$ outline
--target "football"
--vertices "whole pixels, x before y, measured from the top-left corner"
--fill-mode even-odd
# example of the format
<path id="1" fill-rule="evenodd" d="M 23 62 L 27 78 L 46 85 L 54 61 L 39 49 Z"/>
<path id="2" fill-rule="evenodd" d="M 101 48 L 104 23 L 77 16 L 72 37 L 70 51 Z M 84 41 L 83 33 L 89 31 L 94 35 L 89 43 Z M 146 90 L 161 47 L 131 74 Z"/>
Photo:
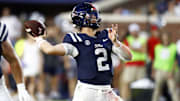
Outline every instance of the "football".
<path id="1" fill-rule="evenodd" d="M 42 23 L 38 21 L 34 20 L 28 20 L 30 21 L 26 21 L 24 24 L 25 30 L 26 32 L 34 37 L 40 36 L 44 34 L 45 30 L 45 25 Z"/>

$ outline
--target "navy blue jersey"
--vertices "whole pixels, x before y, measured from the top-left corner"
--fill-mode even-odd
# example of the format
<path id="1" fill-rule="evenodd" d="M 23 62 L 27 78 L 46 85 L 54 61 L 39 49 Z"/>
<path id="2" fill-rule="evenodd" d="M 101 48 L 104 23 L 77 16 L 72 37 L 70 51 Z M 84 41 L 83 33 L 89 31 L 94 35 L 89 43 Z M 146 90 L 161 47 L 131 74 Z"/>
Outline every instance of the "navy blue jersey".
<path id="1" fill-rule="evenodd" d="M 2 55 L 2 47 L 1 46 L 2 42 L 6 41 L 6 40 L 8 36 L 8 30 L 5 24 L 1 22 L 0 23 L 0 59 Z M 0 70 L 0 78 L 2 76 L 2 72 Z"/>
<path id="2" fill-rule="evenodd" d="M 63 43 L 67 43 L 72 45 L 77 48 L 77 49 L 79 53 L 76 57 L 74 57 L 77 63 L 78 71 L 78 80 L 80 80 L 82 82 L 99 85 L 106 85 L 111 83 L 112 79 L 112 61 L 111 57 L 112 49 L 112 45 L 113 45 L 111 41 L 108 37 L 108 32 L 107 30 L 103 30 L 96 33 L 95 37 L 88 36 L 87 34 L 81 33 L 68 33 L 64 38 Z"/>

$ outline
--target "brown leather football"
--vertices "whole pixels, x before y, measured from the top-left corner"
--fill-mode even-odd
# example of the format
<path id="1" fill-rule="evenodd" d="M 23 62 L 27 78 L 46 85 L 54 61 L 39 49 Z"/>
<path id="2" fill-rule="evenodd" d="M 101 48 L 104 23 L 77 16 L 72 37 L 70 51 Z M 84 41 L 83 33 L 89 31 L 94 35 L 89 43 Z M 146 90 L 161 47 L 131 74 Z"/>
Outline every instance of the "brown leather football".
<path id="1" fill-rule="evenodd" d="M 45 25 L 44 24 L 39 22 L 40 21 L 33 20 L 29 20 L 31 21 L 27 21 L 24 23 L 25 29 L 26 32 L 34 37 L 40 36 L 44 34 L 45 30 Z"/>

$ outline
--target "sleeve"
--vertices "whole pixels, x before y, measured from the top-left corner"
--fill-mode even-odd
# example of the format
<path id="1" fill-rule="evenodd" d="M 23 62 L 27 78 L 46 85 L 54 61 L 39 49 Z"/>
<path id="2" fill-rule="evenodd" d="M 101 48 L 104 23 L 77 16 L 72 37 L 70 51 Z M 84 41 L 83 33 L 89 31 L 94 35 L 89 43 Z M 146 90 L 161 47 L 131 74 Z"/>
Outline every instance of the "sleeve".
<path id="1" fill-rule="evenodd" d="M 118 41 L 120 45 L 120 47 L 116 47 L 114 44 L 112 47 L 112 52 L 118 56 L 119 58 L 125 61 L 128 61 L 127 56 L 129 56 L 127 55 L 131 53 L 126 54 L 128 53 L 125 54 L 124 50 L 122 49 L 128 46 L 122 45 L 122 43 Z M 129 52 L 130 52 L 130 51 L 129 50 Z"/>
<path id="2" fill-rule="evenodd" d="M 73 40 L 73 39 L 70 34 L 66 34 L 66 36 L 65 36 L 62 44 L 66 52 L 66 55 L 71 55 L 69 56 L 75 57 L 79 55 L 79 51 L 78 50 L 75 46 Z"/>
<path id="3" fill-rule="evenodd" d="M 120 48 L 122 47 L 115 47 L 113 44 L 112 51 L 113 53 L 117 55 L 120 59 L 125 60 L 124 56 L 122 55 L 124 54 L 122 49 Z"/>
<path id="4" fill-rule="evenodd" d="M 1 22 L 0 23 L 0 42 L 3 42 L 7 40 L 8 34 L 8 30 L 6 24 L 5 24 Z"/>

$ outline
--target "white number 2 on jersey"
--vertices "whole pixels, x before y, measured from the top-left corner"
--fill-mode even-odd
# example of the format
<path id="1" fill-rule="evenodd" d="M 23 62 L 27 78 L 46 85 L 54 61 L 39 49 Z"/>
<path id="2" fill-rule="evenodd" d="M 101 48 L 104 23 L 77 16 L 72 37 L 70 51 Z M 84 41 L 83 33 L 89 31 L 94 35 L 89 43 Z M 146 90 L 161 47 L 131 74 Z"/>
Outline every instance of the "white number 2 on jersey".
<path id="1" fill-rule="evenodd" d="M 98 57 L 97 59 L 97 63 L 98 71 L 105 71 L 110 70 L 109 64 L 105 64 L 103 67 L 102 62 L 104 62 L 108 60 L 108 57 L 107 52 L 105 48 L 98 48 L 96 49 L 95 50 L 95 55 L 98 55 L 102 53 L 103 55 L 103 57 Z"/>

